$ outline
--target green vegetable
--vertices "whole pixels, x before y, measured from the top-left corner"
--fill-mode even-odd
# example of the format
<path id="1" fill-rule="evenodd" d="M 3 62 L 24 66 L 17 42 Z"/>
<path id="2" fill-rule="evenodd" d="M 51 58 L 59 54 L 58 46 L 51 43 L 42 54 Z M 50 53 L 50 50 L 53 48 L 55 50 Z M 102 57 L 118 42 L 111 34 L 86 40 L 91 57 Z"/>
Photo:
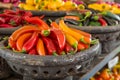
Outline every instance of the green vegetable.
<path id="1" fill-rule="evenodd" d="M 101 26 L 101 23 L 97 21 L 91 21 L 89 24 L 89 26 Z"/>
<path id="2" fill-rule="evenodd" d="M 113 12 L 107 11 L 103 11 L 101 14 L 103 15 L 114 19 L 120 21 L 120 17 L 118 15 L 111 13 Z"/>

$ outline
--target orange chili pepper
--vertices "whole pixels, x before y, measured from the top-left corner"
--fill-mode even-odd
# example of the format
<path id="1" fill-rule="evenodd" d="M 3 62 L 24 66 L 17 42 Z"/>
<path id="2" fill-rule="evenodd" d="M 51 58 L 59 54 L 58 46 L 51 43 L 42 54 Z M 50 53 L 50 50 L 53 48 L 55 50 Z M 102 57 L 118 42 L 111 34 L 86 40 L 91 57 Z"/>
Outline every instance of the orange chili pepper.
<path id="1" fill-rule="evenodd" d="M 8 40 L 8 46 L 13 49 L 16 49 L 16 42 L 14 41 L 10 38 Z"/>
<path id="2" fill-rule="evenodd" d="M 59 30 L 59 25 L 55 22 L 51 22 L 51 24 L 50 24 L 52 28 L 58 28 Z"/>
<path id="3" fill-rule="evenodd" d="M 46 54 L 43 42 L 41 38 L 38 39 L 40 40 L 38 40 L 36 48 L 39 55 L 43 56 L 47 55 Z"/>
<path id="4" fill-rule="evenodd" d="M 17 39 L 16 44 L 17 50 L 20 51 L 22 50 L 23 45 L 25 42 L 26 41 L 31 37 L 32 33 L 26 33 L 22 35 Z"/>
<path id="5" fill-rule="evenodd" d="M 66 33 L 70 34 L 72 36 L 79 42 L 79 41 L 86 42 L 84 40 L 84 36 L 83 35 L 76 32 L 72 30 L 65 24 L 63 20 L 60 20 L 59 23 L 60 29 L 61 29 Z"/>
<path id="6" fill-rule="evenodd" d="M 100 75 L 100 77 L 104 79 L 105 80 L 109 80 L 110 76 L 109 77 L 108 69 L 106 69 L 102 71 Z"/>
<path id="7" fill-rule="evenodd" d="M 71 19 L 76 20 L 80 20 L 80 17 L 76 16 L 68 16 L 68 15 L 63 18 L 67 19 Z"/>
<path id="8" fill-rule="evenodd" d="M 89 38 L 91 38 L 91 34 L 88 33 L 74 28 L 71 28 L 72 30 L 77 32 Z"/>
<path id="9" fill-rule="evenodd" d="M 21 36 L 23 34 L 28 32 L 41 31 L 40 29 L 35 26 L 29 25 L 25 25 L 27 26 L 24 26 L 14 32 L 13 33 L 10 37 L 13 41 L 16 41 L 20 35 Z"/>
<path id="10" fill-rule="evenodd" d="M 78 51 L 84 50 L 85 48 L 84 43 L 79 42 L 77 47 L 78 49 Z"/>

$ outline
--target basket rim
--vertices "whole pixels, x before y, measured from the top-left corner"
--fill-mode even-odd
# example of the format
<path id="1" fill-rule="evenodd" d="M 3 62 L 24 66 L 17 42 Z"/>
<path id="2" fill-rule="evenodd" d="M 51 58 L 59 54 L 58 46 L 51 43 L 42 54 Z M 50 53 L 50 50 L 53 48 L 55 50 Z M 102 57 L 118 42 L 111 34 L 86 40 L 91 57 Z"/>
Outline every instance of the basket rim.
<path id="1" fill-rule="evenodd" d="M 0 49 L 0 54 L 1 52 L 0 56 L 7 60 L 7 61 L 11 61 L 22 64 L 29 65 L 44 66 L 49 66 L 64 65 L 76 64 L 80 61 L 82 60 L 79 58 L 84 58 L 84 56 L 89 58 L 89 55 L 93 54 L 97 54 L 94 52 L 97 51 L 100 49 L 100 44 L 98 41 L 98 43 L 90 47 L 90 48 L 80 52 L 75 53 L 77 54 L 72 55 L 68 55 L 52 56 L 48 55 L 44 56 L 32 55 L 17 53 L 12 51 L 12 50 L 4 48 L 5 49 L 1 48 Z M 4 47 L 4 42 L 6 41 L 1 41 L 0 44 L 1 47 Z M 46 64 L 49 62 L 51 64 Z"/>

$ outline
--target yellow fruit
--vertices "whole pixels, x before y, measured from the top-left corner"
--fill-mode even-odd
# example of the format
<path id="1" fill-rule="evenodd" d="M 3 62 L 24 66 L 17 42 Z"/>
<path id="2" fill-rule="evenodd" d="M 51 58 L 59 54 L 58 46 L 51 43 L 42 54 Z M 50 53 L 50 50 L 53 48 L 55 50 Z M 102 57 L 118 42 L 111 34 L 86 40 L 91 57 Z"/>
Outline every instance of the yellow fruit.
<path id="1" fill-rule="evenodd" d="M 43 0 L 34 0 L 34 4 L 38 4 Z"/>
<path id="2" fill-rule="evenodd" d="M 36 10 L 35 6 L 27 4 L 25 4 L 24 7 L 25 10 Z"/>
<path id="3" fill-rule="evenodd" d="M 19 8 L 24 9 L 24 5 L 26 5 L 24 3 L 20 3 L 18 6 Z"/>

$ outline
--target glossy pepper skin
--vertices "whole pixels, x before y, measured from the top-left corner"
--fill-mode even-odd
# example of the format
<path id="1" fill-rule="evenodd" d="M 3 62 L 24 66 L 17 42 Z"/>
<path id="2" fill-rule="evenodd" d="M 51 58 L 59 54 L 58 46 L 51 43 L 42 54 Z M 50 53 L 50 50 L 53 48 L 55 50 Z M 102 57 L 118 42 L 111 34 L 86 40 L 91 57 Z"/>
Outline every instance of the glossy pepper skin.
<path id="1" fill-rule="evenodd" d="M 19 37 L 23 34 L 29 32 L 40 31 L 42 31 L 35 26 L 27 25 L 24 26 L 14 32 L 13 33 L 10 37 L 13 41 L 16 41 L 18 38 Z"/>
<path id="2" fill-rule="evenodd" d="M 40 38 L 39 37 L 36 47 L 37 51 L 39 55 L 44 56 L 46 55 L 45 47 L 42 39 Z"/>
<path id="3" fill-rule="evenodd" d="M 76 32 L 72 30 L 65 24 L 63 20 L 60 20 L 59 23 L 60 29 L 61 29 L 66 33 L 70 34 L 71 35 L 79 42 L 79 41 L 86 42 L 84 40 L 84 36 L 83 35 Z"/>
<path id="4" fill-rule="evenodd" d="M 78 42 L 75 38 L 70 35 L 66 33 L 65 35 L 66 39 L 66 41 L 75 49 L 75 53 L 77 50 Z"/>
<path id="5" fill-rule="evenodd" d="M 33 55 L 38 55 L 38 54 L 36 50 L 36 48 L 32 48 L 28 53 L 28 54 Z"/>
<path id="6" fill-rule="evenodd" d="M 107 22 L 102 18 L 101 17 L 98 21 L 100 22 L 102 26 L 107 26 Z"/>
<path id="7" fill-rule="evenodd" d="M 53 55 L 56 54 L 56 50 L 57 51 L 55 46 L 52 40 L 53 39 L 51 39 L 47 37 L 42 37 L 42 39 L 45 45 L 49 55 Z"/>
<path id="8" fill-rule="evenodd" d="M 50 32 L 50 37 L 55 40 L 57 41 L 58 46 L 60 50 L 63 50 L 65 46 L 66 39 L 64 33 L 63 34 L 62 30 L 58 29 L 51 29 Z"/>
<path id="9" fill-rule="evenodd" d="M 36 32 L 34 32 L 30 38 L 23 46 L 22 50 L 28 52 L 36 45 L 38 38 L 38 33 Z"/>
<path id="10" fill-rule="evenodd" d="M 45 30 L 49 29 L 49 26 L 42 20 L 38 17 L 30 17 L 26 16 L 25 19 L 26 21 L 33 24 L 37 24 L 39 28 L 45 29 Z"/>
<path id="11" fill-rule="evenodd" d="M 22 35 L 17 39 L 16 44 L 17 50 L 20 51 L 22 50 L 23 45 L 25 42 L 26 41 L 32 36 L 32 33 L 26 33 Z"/>
<path id="12" fill-rule="evenodd" d="M 70 52 L 74 52 L 74 48 L 68 43 L 66 41 L 65 48 L 65 52 L 70 53 Z"/>

